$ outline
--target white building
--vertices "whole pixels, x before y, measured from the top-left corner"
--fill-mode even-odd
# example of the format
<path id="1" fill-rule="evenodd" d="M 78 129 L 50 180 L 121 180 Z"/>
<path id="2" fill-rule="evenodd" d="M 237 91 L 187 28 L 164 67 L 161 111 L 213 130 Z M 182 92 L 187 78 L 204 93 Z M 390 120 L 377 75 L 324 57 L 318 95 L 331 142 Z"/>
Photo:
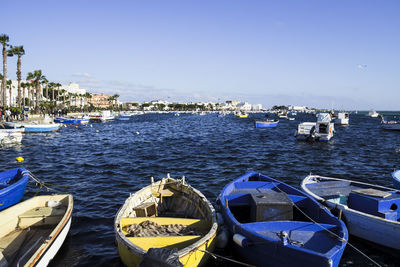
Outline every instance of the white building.
<path id="1" fill-rule="evenodd" d="M 237 107 L 237 108 L 244 111 L 248 111 L 252 110 L 252 105 L 247 102 L 241 102 L 235 106 Z"/>
<path id="2" fill-rule="evenodd" d="M 262 109 L 262 104 L 254 104 L 252 107 L 252 111 L 261 111 Z"/>
<path id="3" fill-rule="evenodd" d="M 86 94 L 86 89 L 83 89 L 79 87 L 79 84 L 75 83 L 70 83 L 67 85 L 63 85 L 59 88 L 62 90 L 64 90 L 68 93 L 72 94 L 70 102 L 70 105 L 73 106 L 82 107 L 86 105 L 86 98 L 82 97 Z"/>
<path id="4" fill-rule="evenodd" d="M 301 112 L 305 112 L 309 109 L 305 106 L 296 106 L 290 105 L 288 108 L 288 110 L 291 110 Z"/>

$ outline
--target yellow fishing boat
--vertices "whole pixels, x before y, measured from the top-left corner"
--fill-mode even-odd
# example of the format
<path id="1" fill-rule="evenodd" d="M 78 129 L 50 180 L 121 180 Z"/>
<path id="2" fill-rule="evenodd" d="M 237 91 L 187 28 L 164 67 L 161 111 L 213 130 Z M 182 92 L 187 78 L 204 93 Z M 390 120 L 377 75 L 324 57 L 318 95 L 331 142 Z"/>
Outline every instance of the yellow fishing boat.
<path id="1" fill-rule="evenodd" d="M 203 194 L 186 183 L 185 178 L 179 179 L 174 179 L 168 176 L 155 183 L 152 177 L 150 184 L 129 197 L 118 212 L 115 218 L 114 228 L 120 257 L 123 263 L 128 266 L 136 266 L 140 263 L 144 266 L 151 266 L 156 262 L 174 259 L 176 263 L 185 266 L 197 266 L 204 265 L 209 256 L 209 252 L 213 252 L 217 230 L 216 214 L 213 207 Z"/>
<path id="2" fill-rule="evenodd" d="M 248 118 L 248 114 L 241 111 L 240 112 L 236 112 L 235 115 L 237 118 Z"/>

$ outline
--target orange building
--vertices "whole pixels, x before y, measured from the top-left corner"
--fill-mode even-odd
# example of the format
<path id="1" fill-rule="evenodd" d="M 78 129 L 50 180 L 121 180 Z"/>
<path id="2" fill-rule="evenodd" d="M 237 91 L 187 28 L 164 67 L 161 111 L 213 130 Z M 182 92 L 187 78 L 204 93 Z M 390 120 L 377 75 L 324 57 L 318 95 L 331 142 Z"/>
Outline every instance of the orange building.
<path id="1" fill-rule="evenodd" d="M 110 96 L 111 95 L 103 94 L 91 94 L 92 97 L 89 100 L 88 98 L 88 102 L 92 104 L 93 106 L 101 108 L 108 108 L 111 104 L 109 100 Z"/>

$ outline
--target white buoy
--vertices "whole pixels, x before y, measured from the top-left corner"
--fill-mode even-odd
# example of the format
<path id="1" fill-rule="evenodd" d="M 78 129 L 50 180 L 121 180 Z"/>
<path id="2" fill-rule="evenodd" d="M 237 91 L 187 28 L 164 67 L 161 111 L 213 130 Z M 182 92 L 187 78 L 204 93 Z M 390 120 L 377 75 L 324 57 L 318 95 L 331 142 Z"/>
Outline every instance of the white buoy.
<path id="1" fill-rule="evenodd" d="M 242 247 L 244 247 L 248 246 L 248 239 L 247 239 L 243 236 L 239 234 L 234 234 L 233 239 L 234 242 L 238 245 Z"/>
<path id="2" fill-rule="evenodd" d="M 96 133 L 100 132 L 98 131 L 100 130 L 96 130 Z"/>
<path id="3" fill-rule="evenodd" d="M 93 126 L 91 123 L 90 125 L 91 129 Z"/>
<path id="4" fill-rule="evenodd" d="M 139 135 L 141 133 L 137 131 L 136 134 Z"/>

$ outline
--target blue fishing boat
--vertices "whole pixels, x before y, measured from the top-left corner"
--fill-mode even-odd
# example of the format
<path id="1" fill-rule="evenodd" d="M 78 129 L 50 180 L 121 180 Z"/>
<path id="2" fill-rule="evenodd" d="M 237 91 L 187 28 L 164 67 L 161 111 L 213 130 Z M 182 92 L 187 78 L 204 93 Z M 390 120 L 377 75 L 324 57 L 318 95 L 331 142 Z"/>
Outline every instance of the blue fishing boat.
<path id="1" fill-rule="evenodd" d="M 348 233 L 344 223 L 331 214 L 329 210 L 321 205 L 306 194 L 284 183 L 253 171 L 251 171 L 226 185 L 218 198 L 220 209 L 223 215 L 224 223 L 227 227 L 233 240 L 233 246 L 236 252 L 248 262 L 257 266 L 338 266 L 348 239 Z"/>
<path id="2" fill-rule="evenodd" d="M 61 125 L 56 123 L 45 123 L 25 122 L 5 122 L 4 125 L 7 128 L 15 129 L 16 128 L 25 128 L 24 133 L 28 133 L 51 132 L 59 130 L 59 129 Z"/>
<path id="3" fill-rule="evenodd" d="M 55 118 L 54 121 L 55 123 L 70 124 L 88 124 L 89 122 L 89 118 L 87 117 L 86 119 L 85 117 L 81 118 L 68 118 L 58 117 L 60 118 Z"/>
<path id="4" fill-rule="evenodd" d="M 264 121 L 255 121 L 255 126 L 256 128 L 269 127 L 274 127 L 278 126 L 279 120 L 268 120 Z"/>
<path id="5" fill-rule="evenodd" d="M 29 179 L 27 171 L 25 168 L 15 168 L 17 169 L 8 170 L 0 173 L 0 211 L 19 202 L 21 199 L 25 191 L 26 185 Z"/>
<path id="6" fill-rule="evenodd" d="M 400 170 L 397 170 L 392 173 L 393 184 L 396 189 L 400 189 Z"/>
<path id="7" fill-rule="evenodd" d="M 301 186 L 304 191 L 317 200 L 338 214 L 338 217 L 345 221 L 350 234 L 377 244 L 394 249 L 400 250 L 400 194 L 398 190 L 377 185 L 350 180 L 314 175 L 309 175 L 302 181 Z"/>

